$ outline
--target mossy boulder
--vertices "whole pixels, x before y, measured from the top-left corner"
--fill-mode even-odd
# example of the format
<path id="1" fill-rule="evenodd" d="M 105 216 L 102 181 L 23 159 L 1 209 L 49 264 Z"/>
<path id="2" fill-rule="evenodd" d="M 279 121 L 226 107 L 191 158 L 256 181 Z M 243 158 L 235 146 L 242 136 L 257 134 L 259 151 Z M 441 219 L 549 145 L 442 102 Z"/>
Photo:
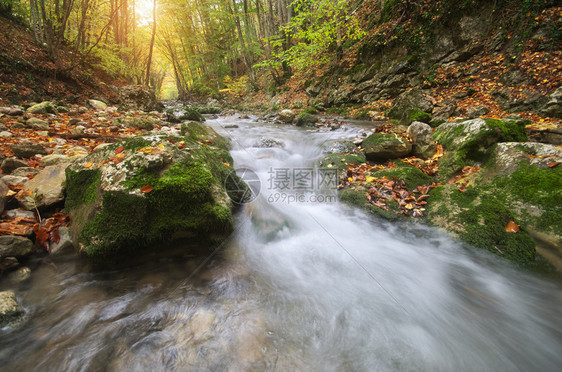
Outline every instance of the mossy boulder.
<path id="1" fill-rule="evenodd" d="M 48 114 L 46 113 L 56 114 L 58 113 L 56 108 L 54 104 L 52 102 L 46 101 L 41 103 L 35 104 L 29 107 L 26 111 L 27 113 L 34 114 Z"/>
<path id="2" fill-rule="evenodd" d="M 319 120 L 320 119 L 316 116 L 305 112 L 301 112 L 298 117 L 296 121 L 296 125 L 299 126 L 314 126 Z"/>
<path id="3" fill-rule="evenodd" d="M 126 128 L 131 128 L 141 130 L 150 130 L 154 129 L 154 125 L 160 121 L 140 116 L 136 117 L 127 117 L 117 118 L 114 122 L 115 126 L 116 125 L 122 126 Z"/>
<path id="4" fill-rule="evenodd" d="M 223 150 L 230 150 L 230 142 L 228 139 L 221 136 L 212 128 L 199 122 L 191 121 L 192 122 L 183 123 L 180 128 L 180 132 L 182 136 L 185 136 L 194 141 L 199 142 L 213 146 L 219 148 Z"/>
<path id="5" fill-rule="evenodd" d="M 210 241 L 222 241 L 233 229 L 232 209 L 233 205 L 224 186 L 235 177 L 231 171 L 232 158 L 225 149 L 193 140 L 190 133 L 183 137 L 158 136 L 154 135 L 134 137 L 95 151 L 82 160 L 71 165 L 66 171 L 67 187 L 66 209 L 72 220 L 71 232 L 77 247 L 88 257 L 105 262 L 112 256 L 134 254 L 149 249 L 160 249 L 163 243 L 179 239 L 194 239 Z"/>
<path id="6" fill-rule="evenodd" d="M 385 161 L 389 159 L 394 159 L 406 156 L 412 151 L 412 144 L 403 138 L 395 135 L 383 133 L 374 133 L 363 140 L 361 145 L 364 149 L 366 158 L 373 161 Z"/>
<path id="7" fill-rule="evenodd" d="M 430 176 L 426 174 L 418 168 L 399 160 L 392 162 L 397 167 L 391 168 L 387 168 L 370 172 L 368 175 L 374 177 L 380 178 L 385 176 L 390 179 L 396 179 L 404 182 L 409 191 L 413 191 L 416 187 L 428 184 L 431 184 L 436 181 Z"/>
<path id="8" fill-rule="evenodd" d="M 491 119 L 479 119 L 468 120 L 457 122 L 448 122 L 439 126 L 434 132 L 434 137 L 438 143 L 442 144 L 446 151 L 445 155 L 441 158 L 439 165 L 439 175 L 443 180 L 447 180 L 466 165 L 483 165 L 490 157 L 493 152 L 495 144 L 502 142 L 524 142 L 527 138 L 525 128 L 523 123 L 515 121 L 503 121 Z"/>

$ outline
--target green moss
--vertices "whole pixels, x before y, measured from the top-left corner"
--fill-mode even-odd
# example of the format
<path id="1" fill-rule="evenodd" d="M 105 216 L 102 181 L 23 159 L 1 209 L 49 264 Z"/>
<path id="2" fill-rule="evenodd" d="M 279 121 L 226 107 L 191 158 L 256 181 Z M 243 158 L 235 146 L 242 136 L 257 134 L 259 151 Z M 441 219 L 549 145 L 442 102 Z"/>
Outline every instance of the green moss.
<path id="1" fill-rule="evenodd" d="M 441 119 L 430 120 L 429 125 L 433 128 L 435 128 L 441 125 L 442 124 L 447 122 L 446 120 L 442 119 Z"/>
<path id="2" fill-rule="evenodd" d="M 429 184 L 433 183 L 435 180 L 431 177 L 427 175 L 418 168 L 402 162 L 400 162 L 404 164 L 396 168 L 386 169 L 381 170 L 371 173 L 375 177 L 383 177 L 385 176 L 390 179 L 396 178 L 404 182 L 406 186 L 409 190 L 414 190 L 418 186 Z"/>
<path id="3" fill-rule="evenodd" d="M 72 209 L 83 204 L 90 204 L 96 199 L 100 181 L 101 174 L 99 170 L 84 170 L 77 172 L 67 168 L 66 173 L 66 190 L 67 190 L 65 202 L 65 208 Z"/>
<path id="4" fill-rule="evenodd" d="M 203 124 L 196 122 L 191 122 L 181 124 L 180 132 L 182 136 L 186 136 L 193 141 L 204 142 L 212 146 L 218 147 L 224 150 L 230 149 L 230 144 L 229 140 L 223 137 L 218 135 L 212 128 L 208 127 Z"/>
<path id="5" fill-rule="evenodd" d="M 314 115 L 318 114 L 318 112 L 316 108 L 312 107 L 308 107 L 304 109 L 303 112 L 304 113 L 312 115 Z"/>
<path id="6" fill-rule="evenodd" d="M 353 115 L 353 118 L 357 120 L 369 120 L 370 118 L 369 111 L 367 110 L 360 110 Z"/>
<path id="7" fill-rule="evenodd" d="M 395 141 L 397 137 L 391 134 L 383 133 L 375 133 L 370 135 L 363 140 L 362 145 L 364 147 L 368 146 L 375 145 L 389 141 Z"/>
<path id="8" fill-rule="evenodd" d="M 322 159 L 320 167 L 326 167 L 329 165 L 335 167 L 340 171 L 347 168 L 349 163 L 350 164 L 358 165 L 366 162 L 365 157 L 361 154 L 330 154 Z"/>
<path id="9" fill-rule="evenodd" d="M 534 241 L 526 231 L 522 230 L 516 233 L 509 233 L 505 231 L 506 225 L 511 221 L 517 222 L 513 213 L 500 202 L 494 198 L 489 198 L 485 197 L 478 205 L 473 205 L 459 214 L 460 221 L 464 226 L 465 231 L 460 236 L 462 240 L 477 247 L 485 249 L 493 253 L 504 257 L 518 264 L 527 265 L 534 262 L 536 253 Z"/>
<path id="10" fill-rule="evenodd" d="M 298 117 L 296 123 L 297 126 L 312 126 L 320 120 L 315 116 L 311 114 L 305 112 L 301 112 Z"/>
<path id="11" fill-rule="evenodd" d="M 182 113 L 179 118 L 181 120 L 189 120 L 201 122 L 206 120 L 205 119 L 196 109 L 187 107 L 184 107 Z"/>
<path id="12" fill-rule="evenodd" d="M 430 114 L 418 109 L 408 109 L 407 112 L 407 121 L 402 124 L 408 125 L 415 121 L 419 121 L 421 122 L 428 123 L 430 122 L 432 118 L 431 114 Z"/>
<path id="13" fill-rule="evenodd" d="M 496 142 L 527 142 L 527 136 L 525 128 L 525 123 L 522 121 L 504 121 L 487 118 L 484 118 L 484 120 L 488 126 L 494 130 L 499 136 Z"/>

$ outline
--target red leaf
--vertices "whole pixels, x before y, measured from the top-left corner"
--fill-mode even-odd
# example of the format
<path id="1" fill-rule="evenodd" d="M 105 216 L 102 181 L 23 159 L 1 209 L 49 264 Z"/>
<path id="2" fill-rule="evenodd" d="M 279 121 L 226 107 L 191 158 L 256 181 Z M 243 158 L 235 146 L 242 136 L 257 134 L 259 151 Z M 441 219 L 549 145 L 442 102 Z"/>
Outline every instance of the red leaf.
<path id="1" fill-rule="evenodd" d="M 153 191 L 153 187 L 148 185 L 141 187 L 141 192 L 145 193 L 149 193 L 149 192 Z"/>
<path id="2" fill-rule="evenodd" d="M 122 146 L 120 147 L 119 148 L 115 150 L 115 154 L 118 154 L 124 151 L 124 147 Z"/>
<path id="3" fill-rule="evenodd" d="M 560 164 L 559 162 L 552 162 L 548 164 L 549 169 L 550 168 L 553 168 Z"/>
<path id="4" fill-rule="evenodd" d="M 506 232 L 511 233 L 516 233 L 519 231 L 519 227 L 518 226 L 515 222 L 511 221 L 510 221 L 505 228 Z"/>

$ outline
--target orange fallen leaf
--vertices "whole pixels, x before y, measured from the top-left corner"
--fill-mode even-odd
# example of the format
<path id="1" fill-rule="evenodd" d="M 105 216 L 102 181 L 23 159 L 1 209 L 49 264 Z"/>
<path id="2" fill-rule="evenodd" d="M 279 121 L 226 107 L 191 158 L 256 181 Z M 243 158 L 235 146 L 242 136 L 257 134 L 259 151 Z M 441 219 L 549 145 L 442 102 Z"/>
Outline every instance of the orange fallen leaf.
<path id="1" fill-rule="evenodd" d="M 84 167 L 87 168 L 89 168 L 94 164 L 90 161 L 86 163 Z"/>
<path id="2" fill-rule="evenodd" d="M 519 227 L 515 222 L 511 221 L 510 221 L 505 228 L 506 232 L 511 233 L 516 233 L 519 231 Z"/>
<path id="3" fill-rule="evenodd" d="M 145 193 L 149 193 L 149 192 L 153 191 L 153 187 L 148 185 L 141 187 L 141 192 Z"/>
<path id="4" fill-rule="evenodd" d="M 115 154 L 118 154 L 124 151 L 124 147 L 122 146 L 120 147 L 119 148 L 115 150 Z"/>
<path id="5" fill-rule="evenodd" d="M 552 162 L 548 164 L 549 169 L 550 168 L 553 168 L 560 164 L 559 162 Z"/>

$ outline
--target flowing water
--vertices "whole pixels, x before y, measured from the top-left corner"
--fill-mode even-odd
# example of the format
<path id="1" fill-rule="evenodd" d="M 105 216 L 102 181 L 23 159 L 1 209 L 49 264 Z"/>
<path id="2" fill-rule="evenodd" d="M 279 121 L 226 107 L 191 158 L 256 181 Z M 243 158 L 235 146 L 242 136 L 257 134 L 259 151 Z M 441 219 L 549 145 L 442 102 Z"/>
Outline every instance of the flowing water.
<path id="1" fill-rule="evenodd" d="M 310 184 L 297 191 L 308 179 L 306 175 L 321 173 L 311 168 L 328 144 L 337 139 L 357 136 L 360 128 L 344 128 L 330 132 L 276 126 L 230 117 L 209 121 L 218 131 L 232 138 L 235 165 L 253 170 L 261 182 L 259 197 L 238 211 L 235 233 L 212 255 L 201 258 L 181 250 L 118 270 L 95 270 L 73 253 L 34 264 L 32 278 L 15 289 L 28 317 L 20 326 L 0 332 L 0 370 L 12 371 L 348 371 L 558 371 L 562 365 L 562 284 L 560 280 L 518 270 L 490 255 L 463 246 L 431 228 L 417 224 L 388 223 L 333 201 L 333 189 Z M 272 139 L 282 142 L 284 147 L 255 147 L 276 144 Z M 239 128 L 224 129 L 235 123 Z"/>

